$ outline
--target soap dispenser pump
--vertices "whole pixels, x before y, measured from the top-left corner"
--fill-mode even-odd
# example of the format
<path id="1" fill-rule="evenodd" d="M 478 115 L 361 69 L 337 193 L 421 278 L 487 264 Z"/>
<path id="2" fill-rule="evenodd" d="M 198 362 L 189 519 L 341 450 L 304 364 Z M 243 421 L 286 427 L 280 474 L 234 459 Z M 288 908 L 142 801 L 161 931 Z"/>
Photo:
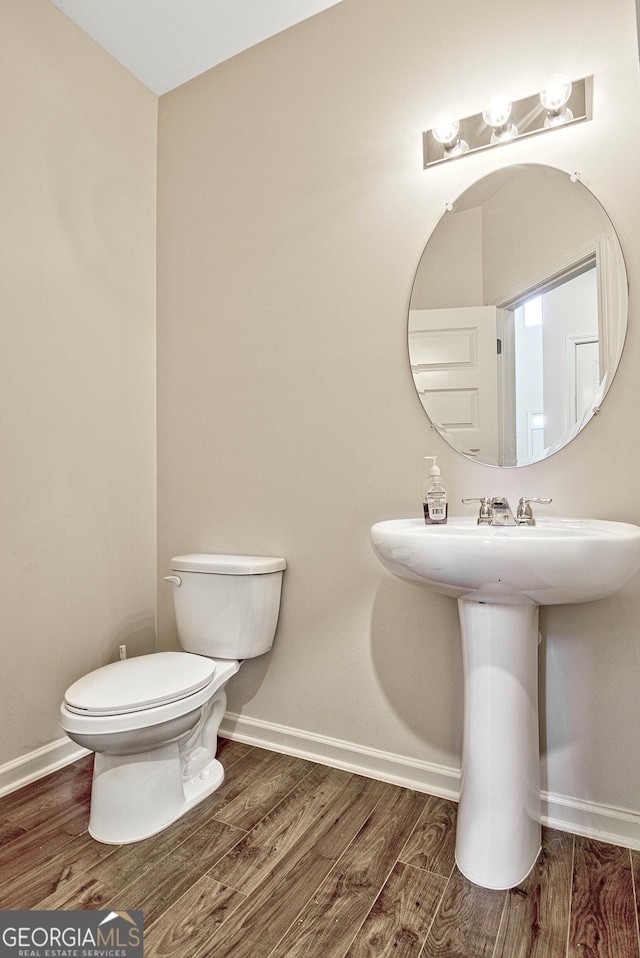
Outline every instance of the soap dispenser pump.
<path id="1" fill-rule="evenodd" d="M 423 496 L 424 518 L 426 524 L 446 524 L 448 513 L 447 493 L 440 479 L 440 470 L 437 465 L 437 457 L 427 455 L 424 459 L 433 461 L 429 473 L 429 478 L 423 483 Z"/>

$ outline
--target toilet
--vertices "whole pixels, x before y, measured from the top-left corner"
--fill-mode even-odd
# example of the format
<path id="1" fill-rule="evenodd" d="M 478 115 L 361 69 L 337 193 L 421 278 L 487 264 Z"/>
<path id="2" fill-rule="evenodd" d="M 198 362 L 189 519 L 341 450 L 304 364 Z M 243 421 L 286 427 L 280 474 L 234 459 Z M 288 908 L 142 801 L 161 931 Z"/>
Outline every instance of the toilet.
<path id="1" fill-rule="evenodd" d="M 218 730 L 226 708 L 226 683 L 240 668 L 242 660 L 262 655 L 271 648 L 278 622 L 284 558 L 212 554 L 195 554 L 175 557 L 170 562 L 171 574 L 164 578 L 172 584 L 179 641 L 184 651 L 158 652 L 117 661 L 89 673 L 70 686 L 61 705 L 60 725 L 72 741 L 95 752 L 89 831 L 96 840 L 110 844 L 132 843 L 156 834 L 216 790 L 224 780 L 224 768 L 216 758 Z"/>

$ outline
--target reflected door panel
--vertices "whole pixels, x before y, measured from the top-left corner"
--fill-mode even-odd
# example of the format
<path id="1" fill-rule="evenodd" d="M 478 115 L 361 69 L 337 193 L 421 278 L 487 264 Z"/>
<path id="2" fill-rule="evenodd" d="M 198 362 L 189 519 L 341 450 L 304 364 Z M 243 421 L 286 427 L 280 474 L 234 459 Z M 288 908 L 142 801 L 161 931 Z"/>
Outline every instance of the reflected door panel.
<path id="1" fill-rule="evenodd" d="M 498 432 L 496 308 L 483 306 L 411 311 L 409 319 L 409 345 L 414 381 L 424 407 L 439 430 L 455 437 L 455 441 L 469 456 L 497 456 Z"/>

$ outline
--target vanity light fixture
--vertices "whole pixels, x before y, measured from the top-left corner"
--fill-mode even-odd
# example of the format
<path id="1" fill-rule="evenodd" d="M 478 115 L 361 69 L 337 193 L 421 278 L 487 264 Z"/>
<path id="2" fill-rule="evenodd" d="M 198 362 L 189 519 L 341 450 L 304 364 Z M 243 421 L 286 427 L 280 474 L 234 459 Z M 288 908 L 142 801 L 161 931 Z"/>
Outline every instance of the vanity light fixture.
<path id="1" fill-rule="evenodd" d="M 506 95 L 494 96 L 479 115 L 458 119 L 450 113 L 440 114 L 432 128 L 423 134 L 424 168 L 460 156 L 575 123 L 591 119 L 591 111 L 593 76 L 574 81 L 562 74 L 554 74 L 544 85 L 540 92 L 512 103 Z"/>

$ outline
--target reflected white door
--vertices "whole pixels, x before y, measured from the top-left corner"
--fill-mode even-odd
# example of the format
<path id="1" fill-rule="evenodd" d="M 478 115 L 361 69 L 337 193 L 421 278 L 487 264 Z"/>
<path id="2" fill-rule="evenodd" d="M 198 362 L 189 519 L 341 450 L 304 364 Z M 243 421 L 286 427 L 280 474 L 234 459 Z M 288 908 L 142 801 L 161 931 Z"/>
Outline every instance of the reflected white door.
<path id="1" fill-rule="evenodd" d="M 438 429 L 455 435 L 455 444 L 473 456 L 480 455 L 483 461 L 498 462 L 497 329 L 497 309 L 491 306 L 422 310 L 411 310 L 409 314 L 409 352 L 415 384 L 425 410 Z"/>

